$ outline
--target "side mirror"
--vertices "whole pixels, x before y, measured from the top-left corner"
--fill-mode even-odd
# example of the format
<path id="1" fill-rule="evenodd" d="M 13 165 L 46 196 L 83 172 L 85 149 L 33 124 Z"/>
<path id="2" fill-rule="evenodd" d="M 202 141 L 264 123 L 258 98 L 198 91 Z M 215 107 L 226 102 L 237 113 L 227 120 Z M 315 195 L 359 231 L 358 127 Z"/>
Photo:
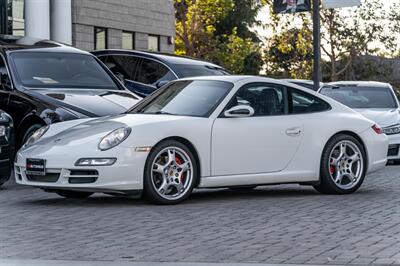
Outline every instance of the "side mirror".
<path id="1" fill-rule="evenodd" d="M 251 106 L 243 105 L 237 105 L 239 106 L 234 106 L 234 107 L 224 112 L 225 117 L 236 118 L 245 117 L 249 117 L 253 116 L 255 112 L 253 108 Z"/>
<path id="2" fill-rule="evenodd" d="M 169 83 L 171 81 L 165 80 L 163 80 L 156 83 L 156 88 L 160 88 Z"/>

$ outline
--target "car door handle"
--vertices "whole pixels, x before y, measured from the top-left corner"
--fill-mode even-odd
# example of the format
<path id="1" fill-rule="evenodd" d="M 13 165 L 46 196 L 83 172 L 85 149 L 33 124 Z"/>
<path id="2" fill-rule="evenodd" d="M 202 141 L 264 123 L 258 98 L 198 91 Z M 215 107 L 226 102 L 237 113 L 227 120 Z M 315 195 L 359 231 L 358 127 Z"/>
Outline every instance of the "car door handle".
<path id="1" fill-rule="evenodd" d="M 301 133 L 301 129 L 299 128 L 291 128 L 286 130 L 286 134 L 289 136 L 299 136 Z"/>

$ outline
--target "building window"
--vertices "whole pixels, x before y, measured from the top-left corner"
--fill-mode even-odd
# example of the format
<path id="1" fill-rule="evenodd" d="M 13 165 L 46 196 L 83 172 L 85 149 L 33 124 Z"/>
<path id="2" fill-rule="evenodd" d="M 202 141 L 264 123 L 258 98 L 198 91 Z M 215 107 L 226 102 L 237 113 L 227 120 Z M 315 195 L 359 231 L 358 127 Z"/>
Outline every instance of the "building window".
<path id="1" fill-rule="evenodd" d="M 0 0 L 0 34 L 10 34 L 19 36 L 23 36 L 25 32 L 24 25 L 24 0 Z"/>
<path id="2" fill-rule="evenodd" d="M 12 8 L 11 6 L 12 12 L 12 34 L 16 36 L 23 36 L 25 35 L 24 16 L 24 0 L 12 0 Z"/>
<path id="3" fill-rule="evenodd" d="M 135 47 L 134 43 L 135 39 L 134 37 L 134 33 L 132 32 L 123 31 L 122 34 L 122 48 L 124 49 L 133 50 Z"/>
<path id="4" fill-rule="evenodd" d="M 153 35 L 149 35 L 148 38 L 148 50 L 151 51 L 160 51 L 160 37 L 158 36 Z"/>
<path id="5" fill-rule="evenodd" d="M 96 27 L 94 29 L 94 44 L 95 50 L 98 50 L 107 49 L 107 30 L 106 28 Z"/>

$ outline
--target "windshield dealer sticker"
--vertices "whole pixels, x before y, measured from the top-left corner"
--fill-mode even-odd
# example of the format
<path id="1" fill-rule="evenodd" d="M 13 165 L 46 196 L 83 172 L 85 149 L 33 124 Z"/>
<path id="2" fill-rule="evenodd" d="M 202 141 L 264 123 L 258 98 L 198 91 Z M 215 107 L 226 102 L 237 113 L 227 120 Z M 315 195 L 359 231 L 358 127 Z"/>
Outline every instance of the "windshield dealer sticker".
<path id="1" fill-rule="evenodd" d="M 59 82 L 47 77 L 33 77 L 33 79 L 40 81 L 45 84 L 55 84 L 59 83 Z"/>

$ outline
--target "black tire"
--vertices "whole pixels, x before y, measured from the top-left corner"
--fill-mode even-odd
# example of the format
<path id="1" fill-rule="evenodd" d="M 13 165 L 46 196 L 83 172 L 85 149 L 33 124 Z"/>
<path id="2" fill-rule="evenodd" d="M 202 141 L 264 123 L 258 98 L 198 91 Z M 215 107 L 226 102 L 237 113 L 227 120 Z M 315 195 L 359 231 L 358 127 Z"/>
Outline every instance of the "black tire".
<path id="1" fill-rule="evenodd" d="M 229 187 L 230 190 L 235 191 L 239 191 L 252 190 L 258 187 L 255 185 L 247 185 L 245 186 L 241 186 Z"/>
<path id="2" fill-rule="evenodd" d="M 20 147 L 25 144 L 27 140 L 31 137 L 34 132 L 44 126 L 41 124 L 35 124 L 31 126 L 25 131 L 25 132 L 23 136 L 20 140 L 19 147 Z"/>
<path id="3" fill-rule="evenodd" d="M 367 169 L 367 163 L 365 150 L 362 144 L 355 138 L 349 135 L 344 134 L 340 134 L 331 138 L 326 145 L 323 151 L 320 168 L 320 181 L 318 185 L 312 186 L 319 192 L 325 194 L 349 194 L 353 193 L 359 189 L 362 184 L 364 180 Z M 352 188 L 346 189 L 339 187 L 332 179 L 330 174 L 329 163 L 329 158 L 330 154 L 336 145 L 342 141 L 346 141 L 351 142 L 357 146 L 361 153 L 363 165 L 362 171 L 360 176 L 357 182 Z"/>
<path id="4" fill-rule="evenodd" d="M 62 197 L 72 199 L 84 199 L 89 197 L 93 194 L 94 194 L 93 192 L 89 192 L 73 191 L 63 190 L 59 190 L 55 192 L 55 193 Z"/>
<path id="5" fill-rule="evenodd" d="M 199 170 L 198 163 L 195 157 L 192 152 L 187 146 L 180 142 L 173 140 L 168 140 L 162 142 L 152 149 L 146 161 L 144 172 L 144 184 L 143 193 L 144 197 L 153 203 L 163 205 L 172 205 L 177 204 L 187 199 L 191 194 L 193 189 L 197 183 L 199 176 Z M 153 162 L 156 158 L 156 157 L 160 152 L 169 147 L 176 147 L 182 149 L 189 157 L 191 161 L 192 165 L 193 176 L 192 180 L 185 193 L 177 199 L 167 199 L 159 195 L 155 188 L 151 179 L 152 177 L 152 172 Z"/>

